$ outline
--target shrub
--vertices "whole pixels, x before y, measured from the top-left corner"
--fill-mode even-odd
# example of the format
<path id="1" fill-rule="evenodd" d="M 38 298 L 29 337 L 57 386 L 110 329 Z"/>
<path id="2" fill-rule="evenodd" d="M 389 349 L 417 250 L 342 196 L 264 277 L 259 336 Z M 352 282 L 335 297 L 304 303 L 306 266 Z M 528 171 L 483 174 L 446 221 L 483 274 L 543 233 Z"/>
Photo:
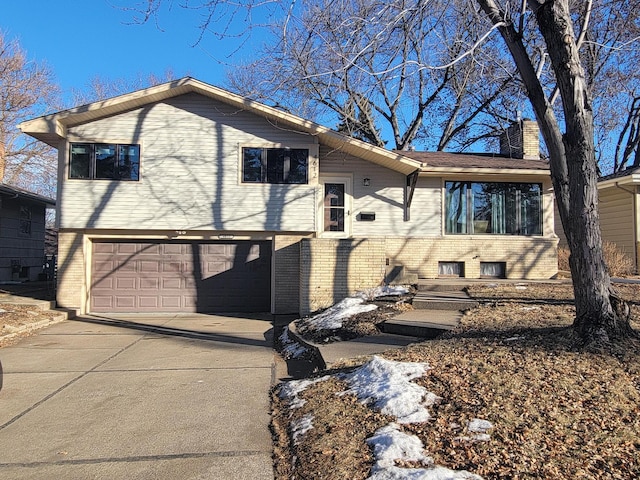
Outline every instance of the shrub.
<path id="1" fill-rule="evenodd" d="M 617 277 L 632 275 L 635 273 L 635 267 L 634 260 L 613 242 L 605 241 L 603 244 L 603 252 L 605 261 L 610 275 Z M 562 271 L 570 271 L 569 260 L 570 250 L 565 247 L 558 248 L 558 269 Z"/>
<path id="2" fill-rule="evenodd" d="M 562 247 L 558 249 L 558 269 L 561 271 L 565 271 L 570 272 L 569 260 L 570 252 L 568 247 Z"/>
<path id="3" fill-rule="evenodd" d="M 635 271 L 634 259 L 629 256 L 613 242 L 605 241 L 603 245 L 604 258 L 611 276 L 624 276 L 633 275 Z"/>

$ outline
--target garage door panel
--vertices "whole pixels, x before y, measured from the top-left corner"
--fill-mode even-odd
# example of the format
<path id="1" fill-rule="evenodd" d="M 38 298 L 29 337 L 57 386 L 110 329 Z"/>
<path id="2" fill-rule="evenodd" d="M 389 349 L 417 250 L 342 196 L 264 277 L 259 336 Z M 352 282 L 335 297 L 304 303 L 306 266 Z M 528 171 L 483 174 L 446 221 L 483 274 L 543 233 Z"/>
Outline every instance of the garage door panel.
<path id="1" fill-rule="evenodd" d="M 112 243 L 95 243 L 94 246 L 94 250 L 93 248 L 94 255 L 103 253 L 107 254 L 111 254 L 114 253 L 114 252 L 117 247 L 117 245 Z"/>
<path id="2" fill-rule="evenodd" d="M 163 261 L 159 258 L 151 260 L 141 260 L 137 261 L 139 272 L 144 274 L 148 272 L 152 273 L 156 273 L 160 272 L 160 262 Z"/>
<path id="3" fill-rule="evenodd" d="M 195 311 L 203 312 L 246 311 L 268 311 L 270 307 L 270 289 L 271 249 L 270 242 L 239 241 L 235 242 L 199 242 L 137 243 L 95 242 L 92 269 L 91 310 L 96 312 Z M 194 268 L 194 260 L 198 260 L 198 268 Z"/>
<path id="4" fill-rule="evenodd" d="M 164 290 L 180 290 L 182 287 L 182 279 L 179 277 L 173 277 L 169 278 L 162 278 L 161 281 L 162 283 L 161 288 Z"/>
<path id="5" fill-rule="evenodd" d="M 160 283 L 161 279 L 159 278 L 140 278 L 140 289 L 143 290 L 154 290 L 156 291 L 160 289 Z M 129 288 L 134 288 L 133 286 Z"/>
<path id="6" fill-rule="evenodd" d="M 182 271 L 183 269 L 182 264 L 183 263 L 178 260 L 168 259 L 168 260 L 162 263 L 161 266 L 161 271 L 164 273 L 178 273 Z"/>
<path id="7" fill-rule="evenodd" d="M 156 296 L 152 296 L 138 295 L 138 304 L 139 308 L 144 309 L 157 309 L 159 305 L 159 298 Z"/>
<path id="8" fill-rule="evenodd" d="M 130 295 L 132 296 L 117 295 L 115 298 L 115 308 L 120 309 L 131 309 L 136 307 L 136 296 Z"/>
<path id="9" fill-rule="evenodd" d="M 115 278 L 115 285 L 114 289 L 121 290 L 132 290 L 136 288 L 136 277 L 124 277 L 120 276 Z"/>
<path id="10" fill-rule="evenodd" d="M 157 244 L 136 244 L 136 253 L 141 256 L 157 256 L 162 254 L 161 244 Z"/>
<path id="11" fill-rule="evenodd" d="M 163 244 L 162 247 L 162 251 L 163 255 L 182 255 L 186 245 L 182 244 Z"/>
<path id="12" fill-rule="evenodd" d="M 105 311 L 104 309 L 108 309 L 107 311 L 113 309 L 113 303 L 114 297 L 110 296 L 104 296 L 96 295 L 92 297 L 93 308 L 97 311 Z"/>
<path id="13" fill-rule="evenodd" d="M 174 309 L 182 307 L 182 296 L 178 295 L 175 296 L 165 295 L 160 298 L 162 308 Z"/>
<path id="14" fill-rule="evenodd" d="M 121 255 L 128 255 L 135 254 L 137 251 L 139 247 L 137 244 L 119 243 L 114 244 L 115 246 L 115 252 Z"/>

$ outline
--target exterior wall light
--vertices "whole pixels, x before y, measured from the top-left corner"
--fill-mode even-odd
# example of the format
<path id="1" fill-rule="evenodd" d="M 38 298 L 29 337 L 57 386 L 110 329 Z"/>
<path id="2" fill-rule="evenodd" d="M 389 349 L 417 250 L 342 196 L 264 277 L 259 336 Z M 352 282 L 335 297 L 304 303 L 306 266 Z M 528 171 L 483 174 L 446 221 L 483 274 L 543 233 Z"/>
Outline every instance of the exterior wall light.
<path id="1" fill-rule="evenodd" d="M 363 179 L 363 186 L 368 187 L 371 185 L 371 179 L 367 177 L 366 177 L 364 178 Z"/>

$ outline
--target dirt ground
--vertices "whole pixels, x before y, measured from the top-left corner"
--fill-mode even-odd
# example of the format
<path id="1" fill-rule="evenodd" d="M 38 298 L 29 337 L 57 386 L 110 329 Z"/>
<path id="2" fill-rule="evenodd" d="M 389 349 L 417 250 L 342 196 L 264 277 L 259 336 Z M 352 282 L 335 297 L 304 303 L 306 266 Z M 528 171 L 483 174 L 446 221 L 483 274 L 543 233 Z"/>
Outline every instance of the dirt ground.
<path id="1" fill-rule="evenodd" d="M 56 312 L 42 310 L 35 306 L 6 304 L 0 302 L 0 348 L 17 342 L 21 339 L 34 334 L 37 331 L 39 326 L 44 326 L 57 317 L 60 313 Z"/>
<path id="2" fill-rule="evenodd" d="M 640 478 L 640 341 L 636 339 L 610 348 L 587 352 L 577 350 L 570 326 L 574 316 L 572 285 L 523 284 L 498 286 L 475 286 L 468 292 L 482 304 L 467 313 L 458 329 L 444 337 L 388 352 L 384 357 L 395 361 L 426 362 L 433 368 L 416 382 L 444 399 L 431 409 L 434 421 L 404 426 L 406 431 L 419 437 L 435 464 L 458 470 L 467 470 L 488 479 L 623 479 Z M 371 449 L 365 442 L 376 430 L 394 420 L 359 403 L 352 395 L 335 395 L 346 388 L 339 380 L 332 378 L 309 387 L 299 396 L 307 401 L 301 408 L 292 409 L 274 392 L 272 404 L 277 479 L 364 479 L 369 476 L 373 461 Z M 473 418 L 488 419 L 494 426 L 488 442 L 475 442 L 461 438 L 460 427 Z M 619 294 L 632 303 L 633 328 L 640 331 L 640 285 L 618 285 Z M 306 415 L 313 416 L 313 428 L 293 443 L 290 425 Z M 349 369 L 362 360 L 335 366 L 339 369 Z"/>

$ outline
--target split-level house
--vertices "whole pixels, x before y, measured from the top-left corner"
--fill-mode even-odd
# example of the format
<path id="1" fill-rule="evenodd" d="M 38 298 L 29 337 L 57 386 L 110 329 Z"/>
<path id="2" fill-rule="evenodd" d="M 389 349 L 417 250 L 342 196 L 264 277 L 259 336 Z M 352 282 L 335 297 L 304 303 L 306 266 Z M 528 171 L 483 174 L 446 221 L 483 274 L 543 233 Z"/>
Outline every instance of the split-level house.
<path id="1" fill-rule="evenodd" d="M 45 235 L 46 209 L 55 207 L 55 201 L 47 197 L 13 186 L 1 183 L 0 188 L 0 282 L 21 282 L 38 280 L 43 272 L 43 265 L 45 258 Z"/>
<path id="2" fill-rule="evenodd" d="M 22 131 L 58 149 L 59 155 L 57 223 L 59 228 L 58 304 L 84 312 L 266 311 L 276 314 L 304 314 L 328 306 L 359 289 L 375 286 L 395 278 L 431 278 L 454 275 L 470 278 L 491 277 L 545 279 L 557 273 L 557 238 L 554 232 L 553 202 L 548 164 L 539 158 L 535 131 L 533 152 L 502 156 L 390 151 L 349 137 L 314 123 L 188 77 L 135 92 L 27 121 L 19 125 Z M 530 123 L 518 125 L 519 133 L 508 143 L 526 146 L 532 142 L 520 133 L 527 131 Z"/>

